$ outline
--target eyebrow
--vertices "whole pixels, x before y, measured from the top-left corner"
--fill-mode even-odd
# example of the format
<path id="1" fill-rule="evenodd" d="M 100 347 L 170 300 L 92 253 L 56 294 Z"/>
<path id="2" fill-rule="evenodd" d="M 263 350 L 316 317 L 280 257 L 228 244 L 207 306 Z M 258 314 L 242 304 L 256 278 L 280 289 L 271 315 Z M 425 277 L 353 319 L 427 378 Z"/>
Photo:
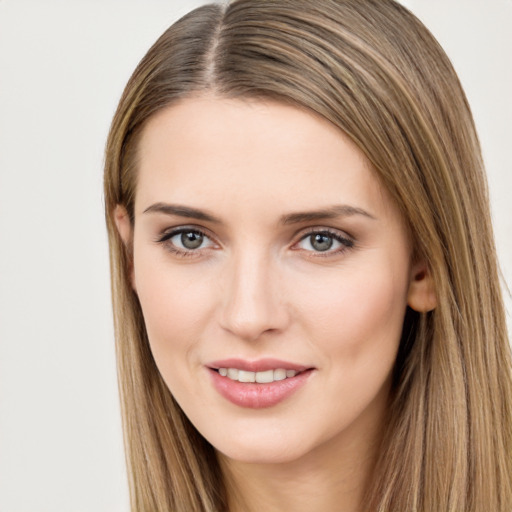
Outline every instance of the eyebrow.
<path id="1" fill-rule="evenodd" d="M 281 223 L 286 225 L 307 222 L 333 219 L 340 217 L 346 217 L 360 215 L 376 221 L 376 217 L 372 215 L 364 209 L 348 205 L 336 205 L 327 208 L 314 211 L 307 211 L 288 214 L 281 217 Z"/>
<path id="2" fill-rule="evenodd" d="M 198 209 L 180 205 L 175 205 L 159 202 L 158 202 L 145 209 L 143 213 L 162 213 L 167 215 L 171 215 L 195 219 L 213 223 L 221 223 L 220 219 L 204 211 Z"/>
<path id="3" fill-rule="evenodd" d="M 359 215 L 375 220 L 377 219 L 364 209 L 348 205 L 336 205 L 330 207 L 318 210 L 292 213 L 283 215 L 280 219 L 280 223 L 284 225 L 296 224 L 306 222 L 334 219 L 338 217 L 343 217 Z M 206 211 L 186 206 L 169 204 L 158 202 L 145 209 L 142 213 L 160 213 L 194 219 L 219 224 L 223 221 Z"/>

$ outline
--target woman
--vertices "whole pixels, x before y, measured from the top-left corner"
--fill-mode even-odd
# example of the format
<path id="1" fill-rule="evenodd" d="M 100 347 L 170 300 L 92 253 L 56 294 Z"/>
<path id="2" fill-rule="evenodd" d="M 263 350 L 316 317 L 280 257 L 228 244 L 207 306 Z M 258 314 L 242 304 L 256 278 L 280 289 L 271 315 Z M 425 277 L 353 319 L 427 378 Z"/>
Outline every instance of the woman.
<path id="1" fill-rule="evenodd" d="M 420 22 L 394 1 L 237 0 L 228 6 L 212 5 L 197 9 L 173 25 L 148 52 L 129 81 L 113 121 L 107 146 L 105 173 L 106 215 L 110 239 L 115 321 L 121 393 L 133 510 L 190 511 L 245 510 L 438 511 L 506 511 L 512 509 L 510 357 L 479 144 L 464 93 L 444 52 Z"/>

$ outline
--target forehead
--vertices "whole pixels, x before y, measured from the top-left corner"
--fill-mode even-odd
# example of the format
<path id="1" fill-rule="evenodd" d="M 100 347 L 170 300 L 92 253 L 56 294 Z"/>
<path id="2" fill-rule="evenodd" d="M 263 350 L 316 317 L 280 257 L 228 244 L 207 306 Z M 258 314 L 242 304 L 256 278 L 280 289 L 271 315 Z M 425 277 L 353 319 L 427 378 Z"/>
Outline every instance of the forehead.
<path id="1" fill-rule="evenodd" d="M 306 110 L 276 102 L 200 97 L 186 99 L 157 113 L 147 124 L 142 133 L 138 150 L 138 183 L 136 195 L 136 212 L 157 201 L 171 201 L 198 207 L 237 205 L 241 210 L 260 204 L 265 212 L 274 209 L 300 210 L 344 202 L 355 203 L 358 207 L 376 210 L 389 207 L 389 201 L 366 157 L 352 141 L 336 127 L 319 116 Z"/>

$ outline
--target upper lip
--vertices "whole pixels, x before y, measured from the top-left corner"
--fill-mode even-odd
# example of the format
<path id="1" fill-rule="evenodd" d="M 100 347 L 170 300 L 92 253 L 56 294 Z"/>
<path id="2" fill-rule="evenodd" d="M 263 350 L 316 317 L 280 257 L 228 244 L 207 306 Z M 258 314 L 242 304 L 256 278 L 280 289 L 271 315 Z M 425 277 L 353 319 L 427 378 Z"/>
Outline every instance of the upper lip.
<path id="1" fill-rule="evenodd" d="M 206 366 L 212 369 L 227 368 L 234 368 L 246 371 L 259 372 L 276 369 L 292 370 L 299 372 L 309 369 L 311 367 L 287 361 L 271 358 L 265 358 L 252 361 L 236 358 L 230 358 L 214 361 L 206 364 Z"/>

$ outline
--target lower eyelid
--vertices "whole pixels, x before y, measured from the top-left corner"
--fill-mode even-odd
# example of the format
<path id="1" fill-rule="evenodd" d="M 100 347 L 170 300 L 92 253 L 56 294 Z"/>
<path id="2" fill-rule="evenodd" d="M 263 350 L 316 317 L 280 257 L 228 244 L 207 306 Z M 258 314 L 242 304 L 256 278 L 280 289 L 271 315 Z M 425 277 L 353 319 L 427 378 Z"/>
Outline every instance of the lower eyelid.
<path id="1" fill-rule="evenodd" d="M 338 233 L 333 232 L 328 230 L 315 230 L 301 235 L 299 239 L 298 243 L 312 236 L 317 234 L 326 235 L 332 238 L 342 244 L 347 246 L 353 246 L 355 241 L 348 236 L 344 236 Z"/>
<path id="2" fill-rule="evenodd" d="M 204 230 L 193 227 L 183 226 L 185 227 L 178 227 L 161 233 L 155 240 L 155 242 L 163 247 L 168 252 L 177 257 L 184 258 L 197 258 L 205 255 L 205 252 L 216 247 L 216 242 Z M 200 234 L 204 239 L 203 243 L 206 244 L 195 249 L 183 247 L 172 242 L 172 238 L 190 232 Z"/>
<path id="3" fill-rule="evenodd" d="M 164 242 L 168 241 L 175 236 L 188 232 L 193 232 L 199 234 L 210 241 L 212 239 L 203 231 L 199 229 L 191 228 L 179 228 L 164 232 L 159 235 L 156 240 L 158 242 Z"/>

